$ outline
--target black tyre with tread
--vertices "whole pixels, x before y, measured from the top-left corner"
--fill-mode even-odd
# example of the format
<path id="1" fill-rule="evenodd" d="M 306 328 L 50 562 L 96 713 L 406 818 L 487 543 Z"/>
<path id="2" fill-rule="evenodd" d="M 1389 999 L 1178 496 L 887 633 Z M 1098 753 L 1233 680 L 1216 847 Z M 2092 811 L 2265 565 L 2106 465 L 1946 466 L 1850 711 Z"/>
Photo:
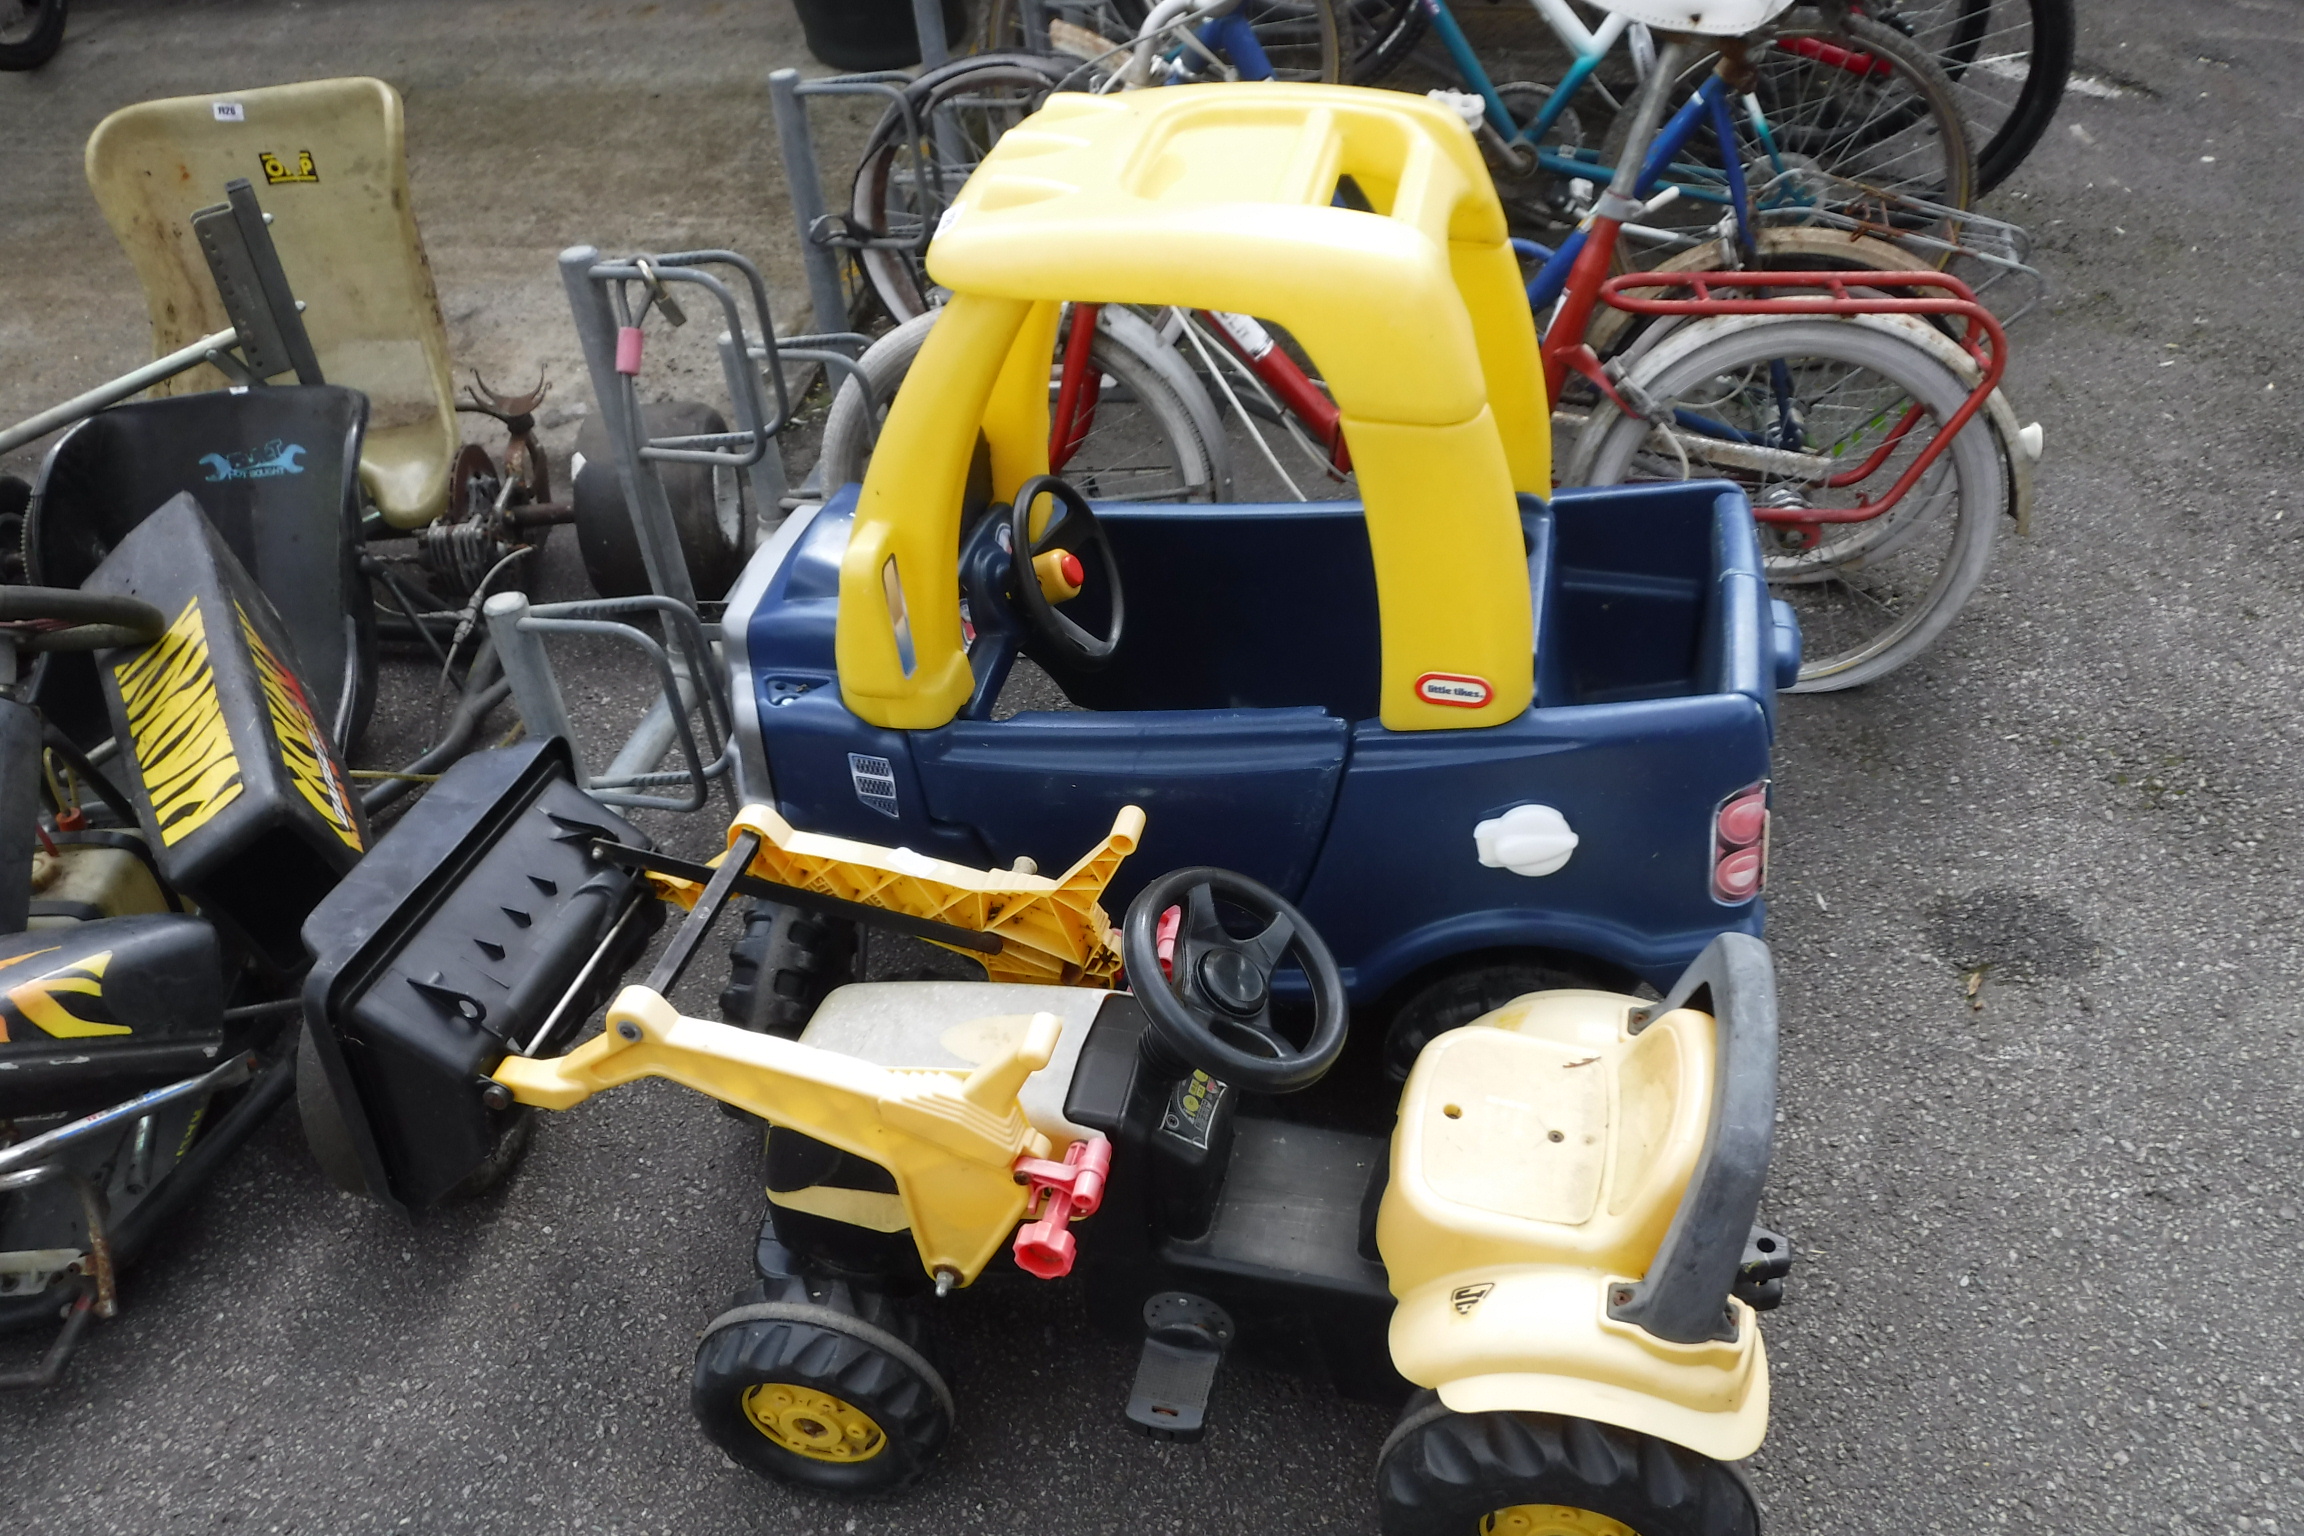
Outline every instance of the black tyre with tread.
<path id="1" fill-rule="evenodd" d="M 8 31 L 0 31 L 0 71 L 30 71 L 46 63 L 59 49 L 64 36 L 67 17 L 67 0 L 33 0 L 19 16 L 19 25 Z"/>
<path id="2" fill-rule="evenodd" d="M 893 1492 L 920 1477 L 949 1437 L 956 1413 L 950 1388 L 923 1350 L 919 1318 L 910 1308 L 877 1292 L 838 1280 L 782 1275 L 766 1279 L 739 1297 L 739 1304 L 709 1324 L 698 1347 L 691 1389 L 691 1409 L 708 1437 L 741 1465 L 822 1491 L 853 1495 Z M 802 1454 L 770 1436 L 746 1405 L 750 1393 L 780 1388 L 828 1399 L 868 1421 L 880 1438 L 859 1454 L 837 1457 Z"/>
<path id="3" fill-rule="evenodd" d="M 1518 1506 L 1563 1506 L 1607 1516 L 1640 1536 L 1758 1536 L 1761 1520 L 1749 1489 L 1738 1469 L 1654 1437 L 1577 1418 L 1530 1412 L 1455 1413 L 1427 1389 L 1414 1397 L 1379 1454 L 1377 1480 L 1382 1536 L 1481 1536 L 1487 1516 Z"/>
<path id="4" fill-rule="evenodd" d="M 586 461 L 574 478 L 571 491 L 580 553 L 592 587 L 602 597 L 637 595 L 651 590 L 648 575 L 604 424 L 596 413 L 580 429 L 574 451 Z M 742 497 L 736 473 L 700 463 L 663 462 L 655 465 L 664 485 L 677 537 L 697 599 L 711 602 L 723 596 L 740 571 L 744 558 Z M 641 409 L 644 433 L 652 438 L 726 433 L 730 428 L 715 408 L 693 400 L 645 404 Z"/>
<path id="5" fill-rule="evenodd" d="M 859 937 L 854 923 L 810 913 L 783 903 L 754 901 L 747 912 L 743 930 L 730 949 L 730 978 L 719 999 L 723 1021 L 740 1028 L 796 1040 L 827 993 L 855 979 Z"/>
<path id="6" fill-rule="evenodd" d="M 1441 1033 L 1461 1027 L 1530 992 L 1566 989 L 1628 991 L 1636 984 L 1630 976 L 1595 962 L 1533 954 L 1489 959 L 1457 967 L 1415 987 L 1392 1012 L 1384 1035 L 1384 1068 L 1392 1081 L 1404 1081 L 1425 1045 Z"/>

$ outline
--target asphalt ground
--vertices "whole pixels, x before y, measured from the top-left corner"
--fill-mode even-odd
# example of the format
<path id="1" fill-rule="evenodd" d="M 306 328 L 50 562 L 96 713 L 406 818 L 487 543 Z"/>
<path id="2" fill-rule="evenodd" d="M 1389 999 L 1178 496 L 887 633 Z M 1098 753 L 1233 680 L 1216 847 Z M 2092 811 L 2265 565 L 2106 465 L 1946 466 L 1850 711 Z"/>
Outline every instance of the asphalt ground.
<path id="1" fill-rule="evenodd" d="M 2304 14 L 2289 0 L 2084 0 L 2081 65 L 2093 82 L 1991 208 L 2033 228 L 2056 302 L 2018 327 L 2009 394 L 2048 434 L 2034 536 L 2004 537 L 1990 582 L 1929 659 L 1866 691 L 1786 701 L 1779 744 L 1772 931 L 1784 1001 L 1783 1118 L 1766 1214 L 1802 1251 L 1789 1302 L 1768 1320 L 1776 1413 L 1752 1474 L 1774 1532 L 2304 1532 L 2299 1040 L 2299 619 L 2304 617 L 2301 203 L 2287 162 L 2304 134 Z M 1387 1418 L 1292 1377 L 1228 1370 L 1207 1443 L 1163 1448 L 1121 1427 L 1132 1349 L 1088 1331 L 1064 1289 L 990 1290 L 947 1303 L 940 1330 L 964 1415 L 938 1471 L 898 1502 L 831 1503 L 738 1472 L 691 1425 L 684 1390 L 695 1334 L 742 1281 L 761 1202 L 754 1138 L 702 1100 L 660 1083 L 622 1090 L 543 1124 L 526 1167 L 497 1195 L 412 1225 L 325 1186 L 287 1114 L 273 1121 L 126 1285 L 123 1315 L 97 1330 L 59 1389 L 0 1402 L 0 1507 L 15 1532 L 342 1530 L 1189 1533 L 1372 1531 L 1369 1470 Z M 413 185 L 459 357 L 497 382 L 554 369 L 547 441 L 563 452 L 585 395 L 551 262 L 558 247 L 730 244 L 768 260 L 787 298 L 794 278 L 762 77 L 801 55 L 789 12 L 773 6 L 78 0 L 65 53 L 43 74 L 0 80 L 0 418 L 15 419 L 147 356 L 141 298 L 79 178 L 79 145 L 105 110 L 146 97 L 340 73 L 381 73 L 408 95 Z M 399 660 L 364 763 L 411 757 L 446 711 L 426 666 Z M 572 686 L 583 727 L 606 739 L 641 702 L 625 673 L 603 661 Z M 579 578 L 562 534 L 536 590 L 572 592 Z M 707 959 L 675 1000 L 708 1013 L 719 962 Z M 654 829 L 682 848 L 714 841 L 704 819 Z"/>

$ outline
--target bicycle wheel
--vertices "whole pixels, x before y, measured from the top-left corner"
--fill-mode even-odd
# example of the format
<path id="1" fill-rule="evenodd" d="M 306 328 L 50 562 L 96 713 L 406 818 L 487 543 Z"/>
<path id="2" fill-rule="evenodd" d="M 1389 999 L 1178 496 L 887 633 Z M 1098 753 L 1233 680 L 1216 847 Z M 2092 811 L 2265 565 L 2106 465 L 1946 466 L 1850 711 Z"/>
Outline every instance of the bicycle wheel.
<path id="1" fill-rule="evenodd" d="M 2072 0 L 1889 0 L 1864 7 L 1872 18 L 1916 41 L 1933 55 L 1952 83 L 1976 153 L 1978 194 L 1988 192 L 2005 180 L 2038 143 L 2058 109 L 2073 66 L 2076 24 Z"/>
<path id="2" fill-rule="evenodd" d="M 1372 84 L 1387 75 L 1412 53 L 1428 28 L 1429 14 L 1421 0 L 1347 0 L 1343 18 L 1347 26 L 1345 79 L 1354 84 Z"/>
<path id="3" fill-rule="evenodd" d="M 1188 397 L 1200 387 L 1173 351 L 1160 345 L 1148 326 L 1124 312 L 1106 312 L 1090 355 L 1101 384 L 1093 428 L 1065 468 L 1064 476 L 1095 501 L 1212 501 L 1226 498 L 1230 479 L 1212 405 Z M 933 310 L 880 337 L 859 361 L 878 408 L 874 410 L 853 378 L 841 386 L 826 417 L 820 452 L 820 484 L 828 490 L 863 479 L 878 425 L 937 317 Z"/>
<path id="4" fill-rule="evenodd" d="M 1070 66 L 1064 59 L 1007 52 L 960 59 L 921 76 L 905 89 L 903 109 L 891 104 L 869 137 L 852 183 L 850 215 L 856 231 L 878 238 L 912 242 L 930 231 L 994 141 L 1040 106 Z M 926 312 L 937 299 L 926 271 L 923 249 L 888 246 L 860 250 L 858 263 L 884 308 L 900 323 Z"/>
<path id="5" fill-rule="evenodd" d="M 1350 34 L 1340 22 L 1333 0 L 1243 0 L 1242 8 L 1271 67 L 1273 80 L 1335 83 L 1346 76 L 1343 39 Z M 1104 67 L 1105 73 L 1122 61 L 1124 45 L 1133 40 L 1151 8 L 1144 0 L 1045 0 L 1042 9 L 1054 32 L 1058 23 L 1069 29 L 1070 45 L 1082 51 L 1067 55 L 1068 67 L 1086 63 L 1083 54 L 1093 49 L 1087 37 L 1101 38 L 1114 51 Z M 1047 45 L 1045 40 L 1025 37 L 1019 0 L 995 0 L 987 7 L 984 34 L 986 48 L 1036 50 Z"/>
<path id="6" fill-rule="evenodd" d="M 1884 192 L 1956 208 L 1966 208 L 1974 196 L 1974 162 L 1955 93 L 1945 73 L 1925 48 L 1878 22 L 1853 16 L 1846 32 L 1800 23 L 1773 30 L 1750 54 L 1756 77 L 1753 93 L 1769 126 L 1770 142 L 1761 142 L 1739 104 L 1737 151 L 1755 204 L 1764 208 L 1783 198 L 1854 208 L 1867 202 L 1867 192 Z M 1721 145 L 1709 126 L 1700 126 L 1663 178 L 1683 195 L 1641 222 L 1692 235 L 1717 223 L 1728 204 Z M 1772 192 L 1768 188 L 1781 171 L 1813 170 L 1842 180 L 1826 188 L 1805 182 Z M 1693 92 L 1717 66 L 1717 56 L 1704 56 L 1682 70 L 1680 99 Z M 1612 168 L 1629 133 L 1629 113 L 1619 113 L 1607 137 L 1602 163 Z"/>
<path id="7" fill-rule="evenodd" d="M 1707 317 L 1663 338 L 1630 366 L 1629 378 L 1675 426 L 1670 433 L 1602 402 L 1595 406 L 1576 447 L 1567 483 L 1595 484 L 1721 476 L 1742 484 L 1756 509 L 1849 508 L 1885 491 L 1971 391 L 1911 317 L 1874 315 L 1843 318 Z M 1983 578 L 2007 492 L 1989 417 L 1979 411 L 1900 501 L 1867 521 L 1818 524 L 1811 543 L 1792 525 L 1761 525 L 1762 551 L 1772 594 L 1789 602 L 1800 618 L 1806 651 L 1795 692 L 1833 691 L 1872 682 L 1923 652 L 1949 625 Z M 1828 479 L 1866 464 L 1877 453 L 1883 458 L 1851 486 L 1834 487 Z M 1917 407 L 1919 421 L 1899 439 L 1898 428 Z"/>

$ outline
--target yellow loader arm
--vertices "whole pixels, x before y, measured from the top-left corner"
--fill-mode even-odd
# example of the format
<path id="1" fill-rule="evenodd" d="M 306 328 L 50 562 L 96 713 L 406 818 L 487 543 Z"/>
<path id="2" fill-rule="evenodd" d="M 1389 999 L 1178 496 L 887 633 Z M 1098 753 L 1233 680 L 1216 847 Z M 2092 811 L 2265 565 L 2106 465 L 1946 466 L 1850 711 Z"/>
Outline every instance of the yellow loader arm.
<path id="1" fill-rule="evenodd" d="M 890 1069 L 796 1042 L 680 1015 L 661 995 L 643 986 L 628 986 L 611 1003 L 604 1032 L 558 1059 L 507 1057 L 492 1076 L 520 1103 L 562 1111 L 614 1086 L 649 1077 L 665 1078 L 875 1163 L 893 1175 L 925 1268 L 938 1282 L 965 1286 L 977 1277 L 1024 1215 L 1035 1191 L 1014 1172 L 1018 1158 L 1061 1158 L 1065 1150 L 1028 1124 L 1016 1097 L 1026 1078 L 1047 1064 L 1061 1038 L 1058 1016 L 1040 1012 L 1008 1052 L 969 1071 Z"/>
<path id="2" fill-rule="evenodd" d="M 1111 986 L 1120 969 L 1118 937 L 1098 900 L 1122 861 L 1138 845 L 1146 819 L 1140 807 L 1123 806 L 1106 838 L 1058 878 L 1021 870 L 982 871 L 915 852 L 796 830 L 769 805 L 743 807 L 728 829 L 730 845 L 747 833 L 759 840 L 747 874 L 793 888 L 990 934 L 1003 941 L 996 955 L 946 946 L 983 964 L 991 982 Z M 652 872 L 649 878 L 662 899 L 690 910 L 705 892 L 700 882 Z"/>

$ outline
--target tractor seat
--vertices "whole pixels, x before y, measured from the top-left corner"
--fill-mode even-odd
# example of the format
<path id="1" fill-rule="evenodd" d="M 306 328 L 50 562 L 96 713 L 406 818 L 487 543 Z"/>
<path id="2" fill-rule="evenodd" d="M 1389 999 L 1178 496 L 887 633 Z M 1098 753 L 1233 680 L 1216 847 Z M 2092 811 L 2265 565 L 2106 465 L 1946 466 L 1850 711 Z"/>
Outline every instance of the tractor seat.
<path id="1" fill-rule="evenodd" d="M 1066 1119 L 1063 1112 L 1082 1045 L 1109 992 L 1099 989 L 1007 983 L 929 981 L 862 983 L 839 987 L 825 998 L 800 1036 L 801 1042 L 891 1069 L 970 1069 L 1002 1054 L 1039 1011 L 1057 1014 L 1062 1020 L 1062 1036 L 1046 1067 L 1028 1076 L 1017 1098 L 1029 1124 L 1061 1145 L 1095 1133 Z"/>
<path id="2" fill-rule="evenodd" d="M 1709 1015 L 1684 1008 L 1666 1013 L 1634 1036 L 1626 1028 L 1638 999 L 1603 992 L 1563 991 L 1527 995 L 1427 1045 L 1406 1083 L 1393 1149 L 1391 1178 L 1379 1212 L 1377 1238 L 1396 1295 L 1439 1276 L 1503 1265 L 1552 1265 L 1638 1276 L 1649 1266 L 1703 1150 L 1716 1063 L 1715 1027 Z"/>

